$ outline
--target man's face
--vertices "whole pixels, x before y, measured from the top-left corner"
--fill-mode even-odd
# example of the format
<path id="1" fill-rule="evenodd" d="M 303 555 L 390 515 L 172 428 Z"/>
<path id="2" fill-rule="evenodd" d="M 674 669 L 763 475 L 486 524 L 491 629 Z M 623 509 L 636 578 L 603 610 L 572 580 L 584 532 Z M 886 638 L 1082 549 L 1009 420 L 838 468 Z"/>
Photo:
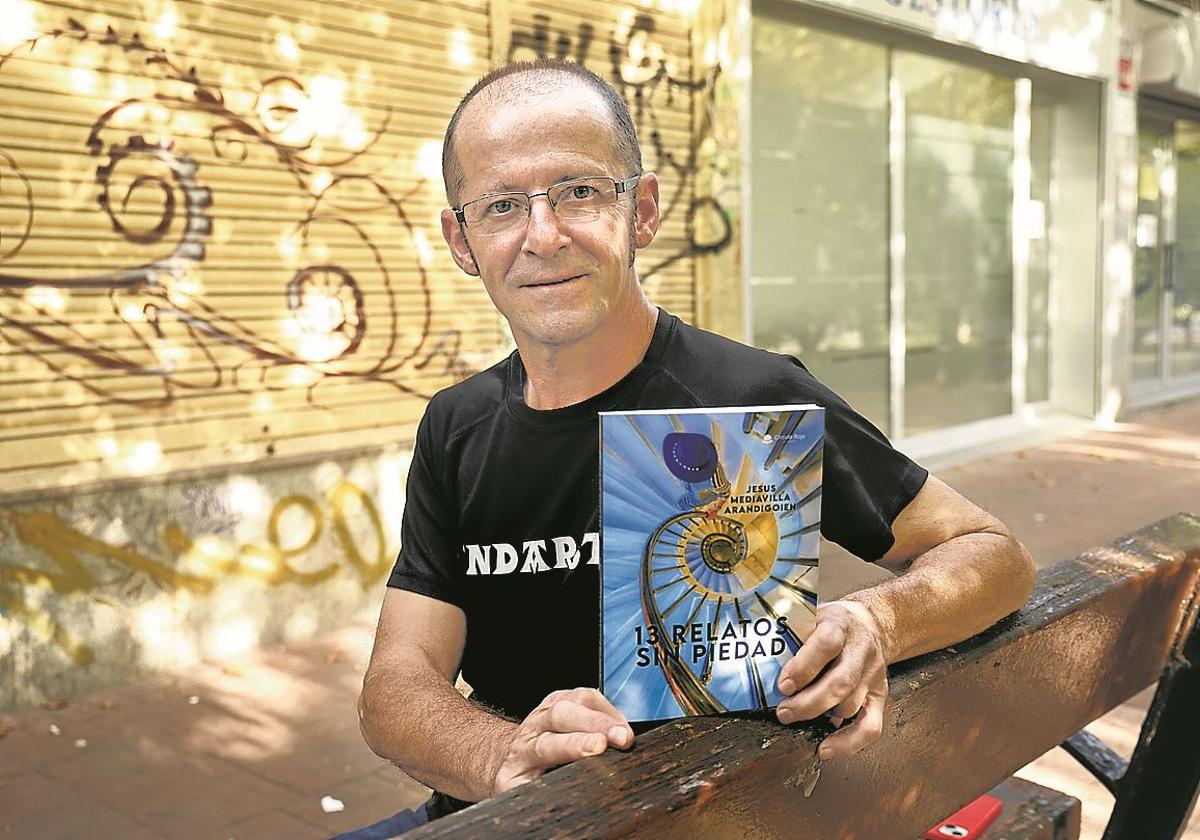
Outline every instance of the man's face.
<path id="1" fill-rule="evenodd" d="M 637 311 L 635 300 L 640 293 L 631 263 L 632 248 L 648 245 L 657 229 L 657 183 L 650 174 L 639 182 L 637 207 L 627 193 L 595 220 L 562 222 L 544 196 L 533 199 L 528 224 L 490 237 L 460 227 L 449 210 L 442 213 L 443 233 L 459 266 L 471 274 L 479 274 L 495 306 L 508 321 L 518 342 L 558 348 L 587 338 L 603 327 L 621 326 L 612 319 Z M 517 102 L 495 100 L 485 91 L 466 107 L 456 132 L 456 152 L 463 178 L 458 198 L 461 204 L 486 194 L 505 191 L 542 192 L 559 182 L 597 174 L 620 180 L 635 174 L 619 161 L 608 112 L 597 96 L 582 86 L 568 85 L 552 92 L 528 95 Z"/>

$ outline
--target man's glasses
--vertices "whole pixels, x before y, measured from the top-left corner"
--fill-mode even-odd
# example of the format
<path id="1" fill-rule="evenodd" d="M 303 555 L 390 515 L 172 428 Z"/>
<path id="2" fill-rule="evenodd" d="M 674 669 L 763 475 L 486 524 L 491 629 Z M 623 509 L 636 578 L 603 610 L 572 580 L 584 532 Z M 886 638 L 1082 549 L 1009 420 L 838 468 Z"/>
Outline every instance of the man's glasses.
<path id="1" fill-rule="evenodd" d="M 614 205 L 622 194 L 632 189 L 641 177 L 641 173 L 620 181 L 604 176 L 587 177 L 559 183 L 540 193 L 507 192 L 488 194 L 465 203 L 459 208 L 452 208 L 457 220 L 474 234 L 485 236 L 497 235 L 524 227 L 530 216 L 532 199 L 544 195 L 560 219 L 566 222 L 588 221 L 597 218 L 601 212 Z"/>

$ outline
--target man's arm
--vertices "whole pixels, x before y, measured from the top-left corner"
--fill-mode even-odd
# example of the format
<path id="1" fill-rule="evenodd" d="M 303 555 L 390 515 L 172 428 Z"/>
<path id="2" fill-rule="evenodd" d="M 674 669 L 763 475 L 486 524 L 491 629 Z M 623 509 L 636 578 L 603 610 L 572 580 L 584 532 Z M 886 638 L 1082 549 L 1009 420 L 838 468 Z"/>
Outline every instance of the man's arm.
<path id="1" fill-rule="evenodd" d="M 381 757 L 391 760 L 416 779 L 436 789 L 471 802 L 490 795 L 489 785 L 496 769 L 487 765 L 492 745 L 516 725 L 487 713 L 469 703 L 453 685 L 465 643 L 466 621 L 462 609 L 439 600 L 389 587 L 385 594 L 374 645 L 358 704 L 360 728 L 369 747 Z M 448 734 L 455 733 L 455 744 L 446 744 Z"/>
<path id="2" fill-rule="evenodd" d="M 898 573 L 898 577 L 818 607 L 816 627 L 797 655 L 784 666 L 778 686 L 784 694 L 792 695 L 779 704 L 777 713 L 782 723 L 810 719 L 830 710 L 836 718 L 857 717 L 853 724 L 828 737 L 819 750 L 822 758 L 854 754 L 880 735 L 887 694 L 886 665 L 949 645 L 978 633 L 1020 607 L 1031 593 L 1036 570 L 1028 553 L 1000 522 L 930 474 L 924 486 L 893 522 L 894 545 L 878 563 Z"/>
<path id="3" fill-rule="evenodd" d="M 633 744 L 633 734 L 623 716 L 594 688 L 551 693 L 522 723 L 506 720 L 466 700 L 453 685 L 466 641 L 466 617 L 459 607 L 415 593 L 389 587 L 385 594 L 373 651 L 358 703 L 360 727 L 369 748 L 422 783 L 462 800 L 479 801 L 536 777 L 549 768 L 604 751 L 609 745 L 624 748 Z"/>
<path id="4" fill-rule="evenodd" d="M 877 562 L 897 574 L 898 578 L 846 597 L 865 605 L 880 624 L 886 638 L 889 664 L 944 647 L 978 633 L 1020 608 L 1032 592 L 1037 571 L 1027 550 L 998 519 L 981 509 L 931 474 L 921 491 L 900 514 L 894 524 L 895 545 Z"/>

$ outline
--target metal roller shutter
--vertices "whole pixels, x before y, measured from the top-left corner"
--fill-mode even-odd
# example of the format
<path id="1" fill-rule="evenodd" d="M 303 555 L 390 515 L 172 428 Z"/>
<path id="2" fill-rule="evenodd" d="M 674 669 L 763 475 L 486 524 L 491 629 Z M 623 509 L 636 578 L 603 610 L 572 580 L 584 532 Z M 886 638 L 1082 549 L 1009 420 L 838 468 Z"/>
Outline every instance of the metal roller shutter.
<path id="1" fill-rule="evenodd" d="M 638 258 L 652 298 L 687 319 L 695 315 L 694 266 L 685 228 L 694 190 L 693 111 L 700 96 L 692 82 L 687 18 L 610 2 L 318 2 L 314 0 L 262 3 L 98 0 L 84 4 L 7 0 L 0 66 L 0 490 L 72 483 L 364 445 L 409 437 L 429 395 L 497 358 L 508 347 L 504 327 L 477 281 L 462 275 L 444 252 L 436 215 L 444 205 L 439 167 L 442 131 L 461 94 L 496 60 L 565 53 L 608 77 L 628 99 L 641 132 L 646 166 L 662 176 L 665 222 L 657 243 Z"/>

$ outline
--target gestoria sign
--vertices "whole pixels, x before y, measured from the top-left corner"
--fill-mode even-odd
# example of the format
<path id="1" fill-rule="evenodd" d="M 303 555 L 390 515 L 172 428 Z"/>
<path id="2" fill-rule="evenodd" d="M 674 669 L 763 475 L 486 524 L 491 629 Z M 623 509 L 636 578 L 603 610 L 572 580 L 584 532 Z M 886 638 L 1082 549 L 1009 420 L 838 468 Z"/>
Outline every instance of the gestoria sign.
<path id="1" fill-rule="evenodd" d="M 1073 75 L 1107 79 L 1114 73 L 1115 27 L 1107 5 L 1089 0 L 803 0 L 814 5 L 834 8 L 885 21 L 929 34 L 941 40 L 973 46 L 988 53 Z"/>

